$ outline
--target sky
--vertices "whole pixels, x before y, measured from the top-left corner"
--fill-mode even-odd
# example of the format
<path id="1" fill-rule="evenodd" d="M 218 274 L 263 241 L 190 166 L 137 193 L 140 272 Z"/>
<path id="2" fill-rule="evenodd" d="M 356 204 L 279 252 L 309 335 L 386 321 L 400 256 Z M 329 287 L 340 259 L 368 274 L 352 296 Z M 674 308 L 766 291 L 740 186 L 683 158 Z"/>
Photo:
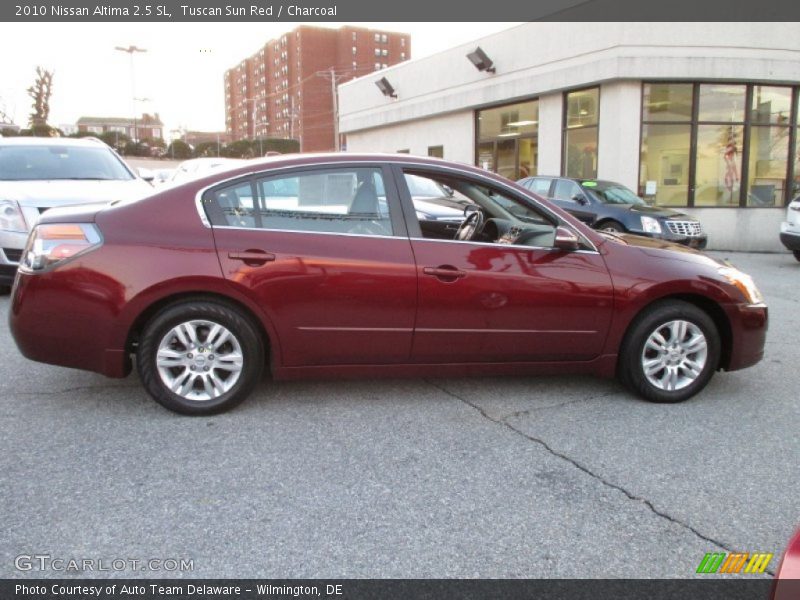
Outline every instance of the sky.
<path id="1" fill-rule="evenodd" d="M 259 49 L 265 43 L 303 23 L 21 23 L 12 25 L 4 22 L 0 36 L 0 56 L 7 57 L 0 64 L 0 107 L 17 125 L 27 126 L 32 101 L 25 90 L 34 83 L 36 65 L 54 71 L 50 125 L 74 124 L 80 116 L 131 117 L 133 113 L 130 56 L 113 48 L 135 45 L 148 51 L 134 56 L 135 92 L 137 114 L 158 112 L 165 125 L 165 138 L 175 129 L 216 131 L 225 129 L 223 72 Z M 424 57 L 516 25 L 512 23 L 352 23 L 356 26 L 410 33 L 412 43 L 412 59 Z M 347 23 L 325 23 L 329 27 L 338 27 Z"/>

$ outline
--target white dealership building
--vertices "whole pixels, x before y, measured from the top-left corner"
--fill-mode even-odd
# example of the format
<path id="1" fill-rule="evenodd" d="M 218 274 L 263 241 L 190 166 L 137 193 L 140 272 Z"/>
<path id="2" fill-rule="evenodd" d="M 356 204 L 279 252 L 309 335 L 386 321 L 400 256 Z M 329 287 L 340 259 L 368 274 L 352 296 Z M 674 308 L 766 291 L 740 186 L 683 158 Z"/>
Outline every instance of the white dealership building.
<path id="1" fill-rule="evenodd" d="M 539 23 L 525 24 L 425 58 L 402 63 L 339 86 L 339 123 L 348 151 L 408 152 L 475 164 L 514 179 L 535 174 L 616 180 L 662 205 L 681 208 L 701 219 L 709 235 L 709 248 L 762 251 L 782 250 L 777 234 L 788 200 L 800 193 L 800 141 L 798 137 L 800 81 L 800 37 L 797 23 Z"/>

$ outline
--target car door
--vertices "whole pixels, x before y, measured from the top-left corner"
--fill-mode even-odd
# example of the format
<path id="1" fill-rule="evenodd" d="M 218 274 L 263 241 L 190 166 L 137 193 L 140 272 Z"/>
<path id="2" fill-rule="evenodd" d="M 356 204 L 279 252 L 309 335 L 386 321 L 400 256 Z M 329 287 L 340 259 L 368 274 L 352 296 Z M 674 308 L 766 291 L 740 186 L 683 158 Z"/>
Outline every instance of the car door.
<path id="1" fill-rule="evenodd" d="M 402 189 L 403 173 L 430 177 L 457 190 L 464 189 L 463 182 L 473 184 L 477 175 L 464 176 L 443 170 L 428 170 L 407 166 L 397 174 L 417 266 L 419 283 L 417 315 L 411 359 L 424 363 L 467 362 L 586 360 L 599 356 L 609 327 L 613 305 L 613 287 L 602 257 L 594 250 L 565 252 L 552 249 L 552 242 L 546 247 L 471 241 L 425 239 L 415 221 L 416 217 L 407 190 Z M 545 220 L 555 217 L 532 209 L 530 202 L 515 195 L 511 188 L 499 189 L 478 179 L 501 199 L 541 216 Z M 556 228 L 547 221 L 552 230 L 551 241 Z"/>
<path id="2" fill-rule="evenodd" d="M 331 166 L 266 172 L 212 188 L 204 196 L 224 276 L 261 306 L 279 335 L 282 366 L 297 366 L 343 364 L 386 364 L 408 361 L 416 306 L 416 272 L 413 256 L 394 187 L 384 168 L 373 164 L 338 164 Z M 387 191 L 378 195 L 378 187 Z"/>
<path id="3" fill-rule="evenodd" d="M 556 179 L 552 188 L 552 197 L 549 199 L 555 204 L 568 212 L 583 222 L 591 226 L 594 224 L 597 216 L 587 195 L 576 182 L 568 179 Z M 580 199 L 584 200 L 583 204 Z"/>

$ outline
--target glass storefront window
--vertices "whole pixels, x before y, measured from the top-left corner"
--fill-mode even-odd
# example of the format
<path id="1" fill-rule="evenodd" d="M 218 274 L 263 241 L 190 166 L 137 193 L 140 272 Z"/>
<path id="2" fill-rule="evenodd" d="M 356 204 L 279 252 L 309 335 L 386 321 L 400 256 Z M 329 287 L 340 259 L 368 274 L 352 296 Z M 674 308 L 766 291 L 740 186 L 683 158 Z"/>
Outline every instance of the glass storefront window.
<path id="1" fill-rule="evenodd" d="M 502 137 L 516 137 L 535 134 L 538 128 L 538 101 L 527 102 L 482 110 L 478 113 L 479 133 L 480 140 Z"/>
<path id="2" fill-rule="evenodd" d="M 694 198 L 694 206 L 739 206 L 739 201 L 741 176 L 743 127 L 738 125 L 699 125 L 697 129 L 697 150 Z"/>
<path id="3" fill-rule="evenodd" d="M 478 146 L 477 166 L 488 171 L 495 171 L 494 150 L 494 142 L 481 142 Z"/>
<path id="4" fill-rule="evenodd" d="M 749 142 L 748 183 L 747 206 L 780 206 L 785 193 L 785 186 L 787 170 L 790 131 L 788 127 L 752 127 Z"/>
<path id="5" fill-rule="evenodd" d="M 566 95 L 566 127 L 570 128 L 597 125 L 599 120 L 599 88 L 594 88 L 590 89 L 570 92 Z"/>
<path id="6" fill-rule="evenodd" d="M 584 128 L 568 130 L 565 139 L 565 176 L 569 177 L 593 179 L 597 177 L 597 156 L 598 133 L 597 127 Z"/>
<path id="7" fill-rule="evenodd" d="M 562 168 L 563 174 L 568 177 L 585 178 L 597 178 L 599 105 L 599 88 L 569 92 L 565 96 L 565 113 L 564 150 Z"/>
<path id="8" fill-rule="evenodd" d="M 538 142 L 537 138 L 525 138 L 519 140 L 519 178 L 522 178 L 539 174 L 537 169 L 538 161 Z"/>
<path id="9" fill-rule="evenodd" d="M 655 83 L 644 85 L 643 102 L 643 120 L 651 122 L 663 122 L 690 121 L 692 117 L 693 91 L 693 84 L 675 83 Z"/>
<path id="10" fill-rule="evenodd" d="M 496 172 L 510 179 L 515 180 L 537 172 L 538 160 L 538 134 L 539 108 L 538 99 L 525 102 L 489 108 L 477 112 L 477 131 L 478 143 L 476 157 L 477 165 L 485 169 Z"/>
<path id="11" fill-rule="evenodd" d="M 642 128 L 642 141 L 640 161 L 640 191 L 643 196 L 657 204 L 669 206 L 685 206 L 688 198 L 691 133 L 691 124 L 645 124 Z"/>
<path id="12" fill-rule="evenodd" d="M 699 94 L 699 112 L 698 117 L 699 121 L 707 121 L 728 123 L 733 122 L 744 122 L 746 85 L 701 84 Z"/>
<path id="13" fill-rule="evenodd" d="M 781 85 L 653 82 L 642 84 L 642 117 L 639 184 L 641 194 L 659 204 L 677 206 L 778 207 L 800 193 L 800 107 L 792 104 L 800 101 L 800 87 Z M 796 148 L 791 148 L 792 140 L 796 140 Z"/>
<path id="14" fill-rule="evenodd" d="M 785 87 L 762 86 L 758 85 L 753 87 L 753 94 L 751 110 L 751 123 L 756 124 L 770 124 L 785 125 L 789 124 L 791 112 L 791 108 L 792 92 L 791 88 Z"/>

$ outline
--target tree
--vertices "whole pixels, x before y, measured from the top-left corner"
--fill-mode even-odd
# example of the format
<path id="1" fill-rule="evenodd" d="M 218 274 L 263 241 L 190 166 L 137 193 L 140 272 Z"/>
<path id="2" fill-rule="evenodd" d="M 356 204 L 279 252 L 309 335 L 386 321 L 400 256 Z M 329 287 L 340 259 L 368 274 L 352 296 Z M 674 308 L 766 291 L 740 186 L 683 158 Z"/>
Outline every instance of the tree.
<path id="1" fill-rule="evenodd" d="M 166 156 L 171 158 L 184 160 L 192 157 L 192 151 L 190 146 L 181 140 L 177 139 L 171 142 L 166 151 Z"/>
<path id="2" fill-rule="evenodd" d="M 198 143 L 194 150 L 194 157 L 213 157 L 218 155 L 218 146 L 217 142 L 213 141 L 204 142 Z"/>
<path id="3" fill-rule="evenodd" d="M 37 77 L 33 85 L 27 89 L 28 95 L 33 99 L 32 108 L 34 109 L 30 116 L 29 121 L 32 130 L 38 135 L 42 134 L 49 135 L 49 128 L 47 124 L 50 110 L 50 99 L 52 92 L 52 87 L 53 73 L 37 65 L 36 70 Z"/>

